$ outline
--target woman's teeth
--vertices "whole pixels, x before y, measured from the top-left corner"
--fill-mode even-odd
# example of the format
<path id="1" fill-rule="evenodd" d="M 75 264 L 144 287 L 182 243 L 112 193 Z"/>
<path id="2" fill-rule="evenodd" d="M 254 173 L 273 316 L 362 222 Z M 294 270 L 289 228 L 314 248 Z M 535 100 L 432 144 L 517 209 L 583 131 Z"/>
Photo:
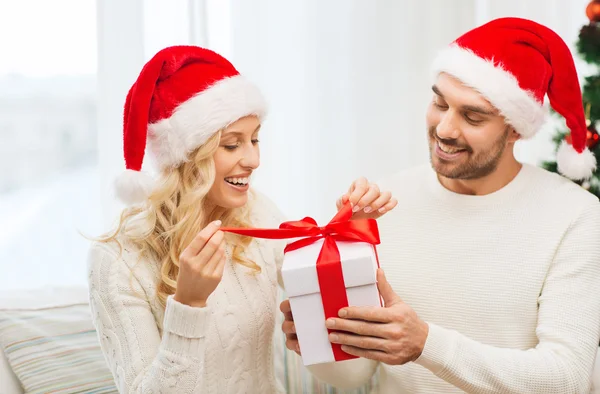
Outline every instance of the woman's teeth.
<path id="1" fill-rule="evenodd" d="M 229 178 L 225 178 L 225 181 L 231 184 L 238 186 L 244 186 L 248 184 L 248 178 L 241 178 L 231 177 Z"/>

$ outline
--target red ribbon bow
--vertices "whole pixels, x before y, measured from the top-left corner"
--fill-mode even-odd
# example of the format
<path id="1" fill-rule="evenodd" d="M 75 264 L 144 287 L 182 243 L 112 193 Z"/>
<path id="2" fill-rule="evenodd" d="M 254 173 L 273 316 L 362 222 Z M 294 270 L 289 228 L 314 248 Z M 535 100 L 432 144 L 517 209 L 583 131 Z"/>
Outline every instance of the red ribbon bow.
<path id="1" fill-rule="evenodd" d="M 348 306 L 348 302 L 339 251 L 336 241 L 359 242 L 364 242 L 374 245 L 378 245 L 380 241 L 377 223 L 374 219 L 350 220 L 353 214 L 350 204 L 346 203 L 327 225 L 319 227 L 313 218 L 307 217 L 299 221 L 291 221 L 282 223 L 277 229 L 243 228 L 221 228 L 222 231 L 259 238 L 276 239 L 304 238 L 286 245 L 285 252 L 296 250 L 314 243 L 318 240 L 324 238 L 324 242 L 317 260 L 316 265 L 321 297 L 325 313 L 325 319 L 338 316 L 338 311 L 342 308 Z M 336 361 L 357 358 L 344 352 L 339 344 L 332 344 L 333 353 Z"/>

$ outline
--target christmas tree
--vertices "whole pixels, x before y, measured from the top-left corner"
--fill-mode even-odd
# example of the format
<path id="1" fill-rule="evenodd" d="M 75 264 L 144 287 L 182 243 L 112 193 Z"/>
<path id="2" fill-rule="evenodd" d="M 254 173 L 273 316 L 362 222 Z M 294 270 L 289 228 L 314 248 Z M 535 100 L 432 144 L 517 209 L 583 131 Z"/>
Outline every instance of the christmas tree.
<path id="1" fill-rule="evenodd" d="M 587 147 L 593 153 L 596 158 L 598 163 L 600 163 L 600 151 L 599 136 L 596 127 L 598 121 L 600 121 L 600 73 L 586 77 L 583 86 L 582 97 L 586 115 L 588 129 L 587 134 Z M 593 65 L 600 65 L 600 0 L 594 0 L 589 3 L 586 9 L 586 14 L 591 23 L 581 28 L 576 45 L 577 51 L 584 61 Z M 595 171 L 591 179 L 583 181 L 577 181 L 577 183 L 600 198 L 600 169 Z M 563 140 L 570 138 L 566 129 L 562 130 L 558 130 L 553 139 L 558 149 L 558 147 Z M 558 172 L 556 161 L 546 161 L 541 164 L 546 169 L 553 172 Z"/>

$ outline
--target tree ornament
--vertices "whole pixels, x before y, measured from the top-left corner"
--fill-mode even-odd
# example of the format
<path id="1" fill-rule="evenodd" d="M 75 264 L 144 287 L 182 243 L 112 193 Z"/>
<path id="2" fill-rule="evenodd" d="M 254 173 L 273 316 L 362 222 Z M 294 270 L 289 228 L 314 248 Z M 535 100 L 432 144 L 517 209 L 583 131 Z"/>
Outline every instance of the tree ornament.
<path id="1" fill-rule="evenodd" d="M 590 2 L 586 8 L 586 15 L 590 21 L 591 22 L 593 23 L 600 22 L 600 0 L 594 0 Z"/>
<path id="2" fill-rule="evenodd" d="M 589 149 L 593 149 L 599 141 L 600 137 L 594 125 L 590 125 L 587 130 L 587 134 L 586 145 Z"/>

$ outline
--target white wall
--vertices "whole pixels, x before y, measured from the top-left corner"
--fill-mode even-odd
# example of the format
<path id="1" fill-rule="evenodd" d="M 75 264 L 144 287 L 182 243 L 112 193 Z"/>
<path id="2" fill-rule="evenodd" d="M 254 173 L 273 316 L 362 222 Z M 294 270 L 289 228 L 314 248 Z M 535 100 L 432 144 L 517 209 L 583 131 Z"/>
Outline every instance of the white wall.
<path id="1" fill-rule="evenodd" d="M 505 0 L 425 0 L 391 1 L 331 0 L 326 2 L 315 0 L 290 3 L 273 0 L 231 0 L 232 61 L 263 88 L 271 104 L 271 114 L 263 132 L 263 163 L 256 184 L 270 195 L 288 215 L 295 218 L 310 214 L 324 222 L 333 214 L 333 203 L 354 178 L 363 175 L 375 180 L 384 174 L 428 161 L 423 119 L 426 103 L 430 96 L 428 68 L 436 51 L 467 30 L 497 17 L 514 16 L 532 19 L 547 25 L 561 35 L 573 49 L 580 27 L 587 22 L 585 15 L 586 0 Z M 549 122 L 535 139 L 517 144 L 517 157 L 523 161 L 536 164 L 552 156 L 554 147 L 550 139 L 560 121 Z M 578 60 L 580 71 L 588 69 Z"/>
<path id="2" fill-rule="evenodd" d="M 271 105 L 271 113 L 262 135 L 263 166 L 257 178 L 258 187 L 268 193 L 290 217 L 297 218 L 310 214 L 320 221 L 327 220 L 334 212 L 336 198 L 343 193 L 353 179 L 362 175 L 375 179 L 386 173 L 427 161 L 424 116 L 425 107 L 431 93 L 428 66 L 436 50 L 475 24 L 475 6 L 472 0 L 397 1 L 330 0 L 326 2 L 316 0 L 288 3 L 275 0 L 231 0 L 233 63 L 262 87 Z"/>
<path id="3" fill-rule="evenodd" d="M 166 3 L 159 0 L 134 0 L 123 3 L 118 0 L 99 1 L 99 112 L 100 140 L 107 223 L 111 223 L 121 206 L 113 200 L 109 181 L 122 170 L 121 123 L 123 99 L 145 60 L 165 45 L 190 43 L 208 46 L 232 60 L 238 69 L 261 87 L 270 103 L 270 114 L 261 135 L 262 165 L 254 184 L 269 195 L 291 219 L 310 215 L 323 222 L 334 214 L 334 202 L 356 177 L 363 175 L 375 180 L 385 174 L 428 161 L 424 124 L 424 110 L 431 93 L 428 69 L 436 51 L 464 32 L 495 17 L 512 15 L 530 18 L 548 25 L 573 44 L 585 19 L 586 0 L 423 0 L 385 1 L 343 0 L 282 2 L 278 0 L 191 0 Z M 516 154 L 524 161 L 536 164 L 553 153 L 549 138 L 556 128 L 550 123 L 533 141 L 519 144 Z M 580 70 L 587 68 L 579 61 Z"/>

